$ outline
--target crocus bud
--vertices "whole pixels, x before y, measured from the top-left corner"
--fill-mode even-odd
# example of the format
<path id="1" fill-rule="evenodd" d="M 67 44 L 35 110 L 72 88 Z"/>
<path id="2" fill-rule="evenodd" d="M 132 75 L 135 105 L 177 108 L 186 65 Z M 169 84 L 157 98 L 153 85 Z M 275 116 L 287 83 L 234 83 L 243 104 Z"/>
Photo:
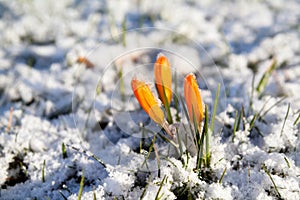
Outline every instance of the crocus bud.
<path id="1" fill-rule="evenodd" d="M 203 109 L 202 100 L 199 88 L 194 74 L 190 73 L 192 74 L 188 74 L 185 78 L 184 87 L 184 94 L 187 107 L 189 115 L 189 117 L 192 123 L 194 123 L 195 121 L 193 120 L 196 120 L 196 124 L 198 127 L 197 127 L 198 129 L 200 125 L 204 117 Z"/>
<path id="2" fill-rule="evenodd" d="M 172 75 L 170 65 L 167 58 L 161 53 L 159 55 L 158 53 L 157 59 L 154 65 L 154 69 L 155 81 L 156 86 L 159 96 L 159 97 L 164 105 L 166 105 L 166 101 L 168 101 L 168 105 L 170 104 L 172 97 Z"/>
<path id="3" fill-rule="evenodd" d="M 147 84 L 145 82 L 138 80 L 134 77 L 131 82 L 131 86 L 135 96 L 137 99 L 139 103 L 144 110 L 150 117 L 152 120 L 161 125 L 163 125 L 165 121 L 164 117 L 164 113 L 162 109 L 160 107 L 159 102 L 154 95 Z"/>

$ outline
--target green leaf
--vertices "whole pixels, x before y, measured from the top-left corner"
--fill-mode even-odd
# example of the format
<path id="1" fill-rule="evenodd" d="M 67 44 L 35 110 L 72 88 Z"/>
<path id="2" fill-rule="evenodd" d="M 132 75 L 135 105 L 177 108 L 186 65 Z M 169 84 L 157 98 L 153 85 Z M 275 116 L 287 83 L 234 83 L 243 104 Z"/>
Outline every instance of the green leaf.
<path id="1" fill-rule="evenodd" d="M 219 83 L 217 88 L 215 100 L 214 102 L 214 106 L 212 116 L 210 127 L 210 128 L 213 134 L 214 130 L 214 123 L 217 110 L 219 98 L 220 92 L 220 83 Z"/>
<path id="2" fill-rule="evenodd" d="M 256 88 L 256 90 L 260 95 L 263 92 L 268 82 L 269 78 L 274 70 L 275 70 L 276 66 L 276 62 L 275 59 L 273 59 L 269 67 L 265 73 L 263 75 L 258 84 Z"/>
<path id="3" fill-rule="evenodd" d="M 285 125 L 287 119 L 290 109 L 290 104 L 289 102 L 288 107 L 284 120 L 283 125 L 281 131 L 281 135 L 282 135 Z"/>
<path id="4" fill-rule="evenodd" d="M 206 167 L 208 167 L 209 169 L 210 165 L 211 156 L 210 151 L 210 132 L 208 126 L 209 121 L 208 106 L 209 105 L 205 104 L 205 117 L 204 128 L 204 132 L 206 140 L 206 157 L 205 159 L 206 163 Z"/>
<path id="5" fill-rule="evenodd" d="M 81 178 L 79 191 L 78 194 L 78 200 L 81 200 L 82 192 L 83 192 L 84 182 L 84 170 L 82 170 L 82 174 Z"/>
<path id="6" fill-rule="evenodd" d="M 166 174 L 160 184 L 160 186 L 157 193 L 155 197 L 155 200 L 157 200 L 161 199 L 162 196 L 159 196 L 163 185 L 164 185 L 164 183 L 167 178 Z"/>
<path id="7" fill-rule="evenodd" d="M 67 154 L 66 148 L 64 143 L 62 143 L 62 155 L 63 159 L 67 158 L 68 157 Z"/>

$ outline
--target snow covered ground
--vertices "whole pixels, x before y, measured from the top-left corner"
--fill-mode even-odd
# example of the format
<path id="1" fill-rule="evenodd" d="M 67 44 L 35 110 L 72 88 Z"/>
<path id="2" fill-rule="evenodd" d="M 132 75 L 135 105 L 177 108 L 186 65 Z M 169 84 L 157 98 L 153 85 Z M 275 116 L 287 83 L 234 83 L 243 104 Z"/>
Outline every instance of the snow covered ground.
<path id="1" fill-rule="evenodd" d="M 0 1 L 0 199 L 79 199 L 147 199 L 299 199 L 300 194 L 300 4 L 298 0 L 239 1 L 193 0 L 156 1 L 137 0 L 133 1 L 107 0 L 92 0 L 82 1 L 62 0 L 58 2 L 38 0 Z M 164 134 L 139 106 L 130 87 L 131 78 L 137 77 L 153 85 L 153 62 L 161 51 L 169 58 L 174 73 L 177 77 L 177 95 L 183 95 L 183 77 L 192 71 L 197 75 L 204 102 L 209 105 L 211 115 L 217 86 L 222 84 L 215 124 L 215 130 L 211 138 L 211 167 L 203 170 L 201 177 L 195 172 L 196 160 L 192 147 L 180 157 L 172 145 L 158 137 L 155 142 L 158 150 L 159 162 L 152 148 L 153 131 Z M 178 114 L 181 119 L 178 123 L 180 136 L 185 136 L 187 132 L 182 125 L 189 126 L 181 105 Z M 273 61 L 276 67 L 274 71 L 267 73 Z M 238 128 L 236 121 L 242 115 Z M 171 109 L 174 116 L 177 110 Z"/>

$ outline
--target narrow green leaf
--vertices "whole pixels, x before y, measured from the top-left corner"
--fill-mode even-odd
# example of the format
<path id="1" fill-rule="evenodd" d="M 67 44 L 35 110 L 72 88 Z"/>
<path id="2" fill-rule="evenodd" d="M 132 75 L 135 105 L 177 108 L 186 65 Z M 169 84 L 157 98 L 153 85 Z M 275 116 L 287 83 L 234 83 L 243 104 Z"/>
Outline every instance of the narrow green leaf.
<path id="1" fill-rule="evenodd" d="M 62 143 L 62 155 L 63 159 L 67 158 L 68 157 L 67 154 L 66 148 L 64 143 Z"/>
<path id="2" fill-rule="evenodd" d="M 84 182 L 84 170 L 82 170 L 82 174 L 81 178 L 79 191 L 78 194 L 78 200 L 81 200 L 82 192 L 83 192 Z"/>
<path id="3" fill-rule="evenodd" d="M 179 122 L 180 122 L 179 109 L 179 103 L 178 94 L 178 90 L 177 75 L 177 71 L 175 71 L 174 80 L 174 98 L 173 96 L 174 100 L 174 104 L 176 111 L 176 121 Z"/>
<path id="4" fill-rule="evenodd" d="M 222 184 L 222 181 L 224 177 L 227 170 L 227 168 L 226 166 L 220 178 L 219 183 L 220 184 Z"/>
<path id="5" fill-rule="evenodd" d="M 255 114 L 254 115 L 250 123 L 250 127 L 249 127 L 248 131 L 251 131 L 255 124 L 255 122 L 257 118 L 258 114 L 257 113 Z"/>
<path id="6" fill-rule="evenodd" d="M 212 116 L 210 127 L 212 133 L 214 133 L 214 126 L 215 118 L 217 110 L 219 100 L 220 90 L 220 84 L 219 82 L 217 89 L 215 98 L 213 111 Z"/>
<path id="7" fill-rule="evenodd" d="M 148 154 L 145 156 L 145 159 L 143 163 L 142 162 L 142 167 L 146 164 L 149 157 L 154 147 L 156 139 L 156 134 L 154 134 L 151 144 L 149 148 Z"/>
<path id="8" fill-rule="evenodd" d="M 294 126 L 298 124 L 300 120 L 300 111 L 298 115 L 298 116 L 294 122 L 293 124 Z"/>
<path id="9" fill-rule="evenodd" d="M 101 85 L 99 82 L 96 87 L 96 96 L 99 96 L 102 90 Z"/>
<path id="10" fill-rule="evenodd" d="M 68 200 L 68 199 L 60 190 L 59 192 L 60 194 L 64 200 Z"/>
<path id="11" fill-rule="evenodd" d="M 178 130 L 176 127 L 176 132 L 177 140 L 179 147 L 180 155 L 180 159 L 182 157 L 183 153 L 182 143 L 181 136 L 178 132 Z M 187 149 L 187 146 L 186 147 Z"/>
<path id="12" fill-rule="evenodd" d="M 288 97 L 283 97 L 281 98 L 266 110 L 264 113 L 260 114 L 260 118 L 262 118 L 273 108 L 279 104 Z"/>
<path id="13" fill-rule="evenodd" d="M 119 83 L 120 90 L 121 100 L 124 102 L 126 99 L 125 89 L 125 85 L 123 76 L 123 72 L 122 69 L 119 69 L 118 73 Z"/>
<path id="14" fill-rule="evenodd" d="M 243 117 L 246 116 L 244 107 L 242 104 L 241 115 L 241 119 L 243 128 L 242 126 L 241 130 L 245 130 L 246 124 L 246 119 Z"/>
<path id="15" fill-rule="evenodd" d="M 144 141 L 145 136 L 144 133 L 145 132 L 144 123 L 141 128 L 142 128 L 142 136 L 140 140 L 140 153 L 142 153 Z"/>
<path id="16" fill-rule="evenodd" d="M 206 167 L 209 168 L 210 166 L 211 155 L 210 152 L 210 131 L 208 127 L 209 119 L 208 120 L 209 116 L 208 111 L 208 106 L 209 105 L 205 104 L 205 119 L 204 128 L 205 132 L 204 130 L 206 141 L 206 157 L 205 159 L 206 163 Z"/>
<path id="17" fill-rule="evenodd" d="M 172 124 L 173 122 L 172 116 L 171 114 L 170 107 L 166 94 L 164 84 L 162 81 L 162 85 L 164 97 L 163 97 L 165 102 L 164 106 L 167 114 L 167 120 L 169 124 Z"/>
<path id="18" fill-rule="evenodd" d="M 98 157 L 94 154 L 93 153 L 91 157 L 95 159 L 97 161 L 105 168 L 106 168 L 106 164 L 103 162 L 105 161 L 103 161 Z"/>
<path id="19" fill-rule="evenodd" d="M 160 199 L 159 195 L 161 191 L 162 187 L 163 186 L 165 181 L 167 177 L 166 174 L 160 184 L 160 186 L 157 193 L 155 197 L 155 200 L 156 200 Z"/>
<path id="20" fill-rule="evenodd" d="M 189 125 L 190 131 L 192 133 L 194 133 L 193 126 L 192 128 L 192 123 L 190 122 L 188 112 L 186 108 L 184 103 L 183 98 L 181 95 L 180 98 L 181 102 L 185 117 L 186 117 Z M 193 134 L 194 143 L 197 149 L 198 149 L 197 143 L 196 134 Z"/>
<path id="21" fill-rule="evenodd" d="M 122 44 L 125 48 L 126 46 L 126 33 L 127 29 L 126 16 L 125 16 L 122 22 Z"/>
<path id="22" fill-rule="evenodd" d="M 105 168 L 106 168 L 106 164 L 103 162 L 105 161 L 103 161 L 94 154 L 90 152 L 85 151 L 87 150 L 82 150 L 73 146 L 67 144 L 67 146 L 75 150 L 76 151 L 80 152 L 84 154 L 89 157 L 91 157 L 97 161 Z"/>
<path id="23" fill-rule="evenodd" d="M 192 106 L 193 119 L 194 127 L 194 133 L 196 140 L 196 144 L 195 144 L 197 148 L 197 155 L 196 166 L 196 170 L 200 169 L 201 168 L 203 153 L 203 140 L 201 140 L 202 137 L 201 136 L 198 128 L 198 124 L 196 119 L 196 115 L 195 114 L 193 104 Z M 203 132 L 202 135 L 203 136 L 204 136 Z"/>
<path id="24" fill-rule="evenodd" d="M 276 63 L 275 59 L 273 59 L 269 67 L 265 73 L 263 75 L 259 82 L 257 88 L 256 86 L 256 91 L 261 94 L 265 88 L 268 82 L 269 78 L 276 67 Z"/>
<path id="25" fill-rule="evenodd" d="M 234 140 L 237 129 L 238 120 L 240 115 L 239 115 L 237 110 L 236 109 L 235 118 L 233 130 L 232 138 L 232 142 L 234 142 Z"/>
<path id="26" fill-rule="evenodd" d="M 202 132 L 201 136 L 200 133 L 197 128 L 196 134 L 199 135 L 200 139 L 198 142 L 198 148 L 197 163 L 196 170 L 199 170 L 199 176 L 201 171 L 198 169 L 201 169 L 202 163 L 204 160 L 207 165 L 207 161 L 210 161 L 208 157 L 211 155 L 205 155 L 206 159 L 204 159 L 203 158 L 204 139 L 206 135 L 207 136 L 209 130 L 208 123 L 208 107 L 209 106 L 205 105 L 205 118 L 204 127 L 202 131 Z M 206 140 L 206 147 L 207 148 L 209 149 L 209 137 L 207 142 Z M 207 159 L 208 158 L 208 160 Z"/>
<path id="27" fill-rule="evenodd" d="M 144 197 L 146 193 L 148 186 L 149 183 L 147 182 L 146 186 L 145 186 L 143 191 L 140 197 L 140 200 L 142 200 Z"/>
<path id="28" fill-rule="evenodd" d="M 97 200 L 96 194 L 94 190 L 93 193 L 93 200 Z"/>
<path id="29" fill-rule="evenodd" d="M 288 107 L 284 120 L 283 125 L 281 131 L 281 135 L 282 135 L 285 125 L 287 119 L 290 109 L 290 104 L 289 102 Z"/>
<path id="30" fill-rule="evenodd" d="M 269 171 L 265 165 L 262 165 L 263 170 L 264 170 L 269 177 L 276 191 L 279 198 L 281 199 L 281 195 L 276 184 L 275 183 Z"/>
<path id="31" fill-rule="evenodd" d="M 288 168 L 290 168 L 290 163 L 286 157 L 284 157 L 285 161 L 287 164 Z"/>
<path id="32" fill-rule="evenodd" d="M 238 118 L 236 129 L 237 130 L 235 131 L 240 130 L 240 123 L 242 119 L 244 114 L 243 115 L 244 111 L 244 107 L 243 104 Z"/>
<path id="33" fill-rule="evenodd" d="M 179 147 L 178 144 L 177 144 L 173 141 L 169 139 L 163 135 L 158 132 L 159 133 L 157 133 L 160 138 L 165 141 L 171 144 L 175 147 L 176 147 L 176 149 Z"/>
<path id="34" fill-rule="evenodd" d="M 254 84 L 255 80 L 255 73 L 253 73 L 251 85 L 251 95 L 249 103 L 249 107 L 250 109 L 248 110 L 252 111 L 253 109 L 253 100 L 255 88 Z"/>
<path id="35" fill-rule="evenodd" d="M 43 161 L 42 174 L 42 182 L 45 182 L 45 172 L 46 160 Z"/>
<path id="36" fill-rule="evenodd" d="M 157 146 L 154 144 L 153 143 L 153 147 L 155 154 L 157 162 L 158 172 L 158 177 L 160 177 L 160 158 L 158 152 Z"/>

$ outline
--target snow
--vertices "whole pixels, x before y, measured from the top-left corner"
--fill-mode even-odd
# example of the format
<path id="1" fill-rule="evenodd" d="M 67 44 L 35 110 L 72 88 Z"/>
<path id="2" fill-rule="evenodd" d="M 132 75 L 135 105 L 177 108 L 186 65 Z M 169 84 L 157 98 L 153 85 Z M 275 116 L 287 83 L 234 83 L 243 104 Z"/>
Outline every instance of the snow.
<path id="1" fill-rule="evenodd" d="M 154 199 L 158 196 L 164 199 L 184 199 L 190 197 L 198 199 L 278 199 L 279 195 L 275 189 L 274 182 L 283 199 L 300 199 L 300 123 L 294 124 L 300 112 L 300 36 L 299 31 L 300 5 L 298 0 L 238 1 L 207 0 L 203 1 L 141 1 L 93 0 L 83 1 L 63 0 L 58 3 L 39 0 L 25 1 L 0 1 L 0 189 L 0 199 L 78 199 L 81 178 L 84 173 L 84 185 L 81 199 L 140 199 Z M 183 81 L 185 75 L 192 72 L 196 74 L 203 98 L 212 113 L 217 84 L 222 84 L 214 131 L 210 139 L 211 156 L 211 166 L 200 175 L 195 171 L 197 150 L 189 137 L 182 149 L 190 152 L 181 156 L 175 147 L 158 137 L 155 142 L 159 157 L 158 162 L 154 151 L 148 152 L 154 135 L 161 130 L 140 107 L 132 92 L 130 83 L 133 76 L 148 82 L 156 96 L 153 67 L 156 57 L 162 53 L 169 59 L 173 75 L 177 75 L 177 95 L 183 95 Z M 276 68 L 272 73 L 263 92 L 259 93 L 255 89 L 270 65 L 272 57 L 276 60 Z M 178 127 L 182 138 L 191 133 L 182 108 L 178 113 L 182 120 L 169 127 Z M 244 115 L 233 137 L 236 111 L 240 114 L 243 109 Z M 177 112 L 172 101 L 171 113 L 175 120 Z M 79 62 L 79 58 L 86 58 L 93 66 L 89 66 L 84 62 Z M 63 144 L 66 149 L 66 158 L 63 152 Z M 257 113 L 254 124 L 250 123 Z M 224 178 L 220 180 L 225 169 Z"/>

